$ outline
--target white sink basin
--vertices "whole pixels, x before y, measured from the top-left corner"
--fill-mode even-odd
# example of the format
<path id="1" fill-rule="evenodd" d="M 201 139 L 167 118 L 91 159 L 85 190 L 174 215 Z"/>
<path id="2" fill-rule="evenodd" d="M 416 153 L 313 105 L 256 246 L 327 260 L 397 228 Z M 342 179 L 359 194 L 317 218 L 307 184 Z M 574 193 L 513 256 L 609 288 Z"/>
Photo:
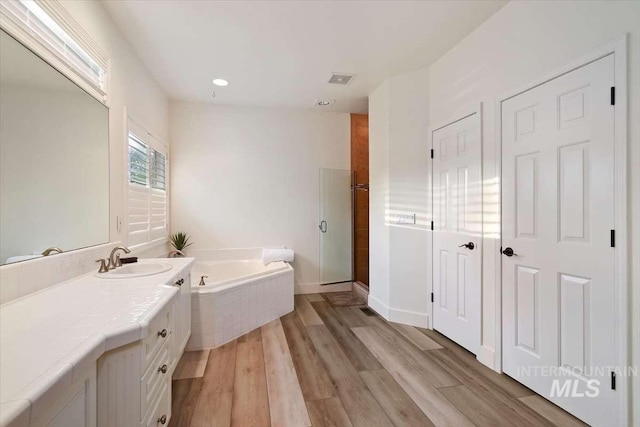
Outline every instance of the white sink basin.
<path id="1" fill-rule="evenodd" d="M 97 273 L 95 277 L 111 279 L 118 279 L 133 278 L 158 274 L 171 270 L 172 266 L 168 264 L 158 263 L 134 263 L 132 264 L 128 264 L 105 273 Z"/>

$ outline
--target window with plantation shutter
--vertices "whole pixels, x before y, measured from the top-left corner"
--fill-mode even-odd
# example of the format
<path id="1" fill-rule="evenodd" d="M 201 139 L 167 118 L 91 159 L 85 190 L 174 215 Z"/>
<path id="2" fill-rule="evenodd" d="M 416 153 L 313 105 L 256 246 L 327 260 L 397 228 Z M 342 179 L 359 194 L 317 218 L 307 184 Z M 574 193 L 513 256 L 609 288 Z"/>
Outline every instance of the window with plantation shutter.
<path id="1" fill-rule="evenodd" d="M 151 241 L 162 238 L 167 236 L 167 198 L 165 185 L 166 165 L 166 156 L 152 148 L 150 151 L 150 189 L 151 195 L 150 218 L 150 225 Z"/>
<path id="2" fill-rule="evenodd" d="M 128 246 L 135 246 L 165 238 L 168 233 L 167 214 L 168 210 L 167 203 L 167 159 L 164 145 L 141 127 L 130 121 L 129 126 L 128 139 L 127 226 L 128 233 L 127 242 Z"/>

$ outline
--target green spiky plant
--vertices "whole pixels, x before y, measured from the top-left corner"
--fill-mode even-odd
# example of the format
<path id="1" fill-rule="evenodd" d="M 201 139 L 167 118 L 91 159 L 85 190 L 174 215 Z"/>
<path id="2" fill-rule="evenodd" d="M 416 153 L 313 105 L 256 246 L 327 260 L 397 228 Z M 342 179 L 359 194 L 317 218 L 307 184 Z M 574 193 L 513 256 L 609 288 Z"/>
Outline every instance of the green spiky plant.
<path id="1" fill-rule="evenodd" d="M 177 232 L 169 236 L 171 245 L 177 250 L 183 252 L 185 251 L 185 249 L 193 244 L 190 240 L 190 237 L 186 233 L 182 232 Z"/>

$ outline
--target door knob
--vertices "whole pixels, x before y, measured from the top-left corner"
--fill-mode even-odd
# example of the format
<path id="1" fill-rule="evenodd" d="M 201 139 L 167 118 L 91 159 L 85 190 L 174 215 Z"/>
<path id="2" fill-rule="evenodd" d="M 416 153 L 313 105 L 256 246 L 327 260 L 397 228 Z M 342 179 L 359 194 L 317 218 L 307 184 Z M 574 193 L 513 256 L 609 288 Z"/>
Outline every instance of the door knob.
<path id="1" fill-rule="evenodd" d="M 322 220 L 319 226 L 319 228 L 322 233 L 326 233 L 327 231 L 327 222 L 324 220 Z"/>
<path id="2" fill-rule="evenodd" d="M 501 252 L 508 257 L 517 256 L 519 255 L 515 253 L 512 248 L 508 247 Z"/>
<path id="3" fill-rule="evenodd" d="M 460 247 L 464 247 L 470 250 L 472 250 L 476 247 L 475 246 L 473 242 L 469 242 L 469 243 L 458 246 Z"/>

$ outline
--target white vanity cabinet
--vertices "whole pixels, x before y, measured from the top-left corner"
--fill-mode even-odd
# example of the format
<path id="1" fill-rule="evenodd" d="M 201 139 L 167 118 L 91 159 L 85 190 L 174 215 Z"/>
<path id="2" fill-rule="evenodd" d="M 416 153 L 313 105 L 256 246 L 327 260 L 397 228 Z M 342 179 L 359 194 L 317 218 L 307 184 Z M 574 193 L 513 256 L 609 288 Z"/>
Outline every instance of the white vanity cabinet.
<path id="1" fill-rule="evenodd" d="M 170 263 L 172 268 L 155 276 L 144 276 L 128 279 L 105 279 L 90 273 L 2 307 L 0 327 L 0 345 L 3 349 L 3 364 L 0 368 L 0 399 L 0 427 L 131 427 L 168 425 L 171 417 L 171 378 L 190 336 L 191 320 L 190 269 L 194 259 L 145 260 L 140 263 Z M 68 327 L 55 329 L 57 333 L 52 336 L 35 333 L 44 327 L 65 323 Z M 27 339 L 12 329 L 16 324 L 25 330 L 33 330 L 33 338 Z M 25 319 L 24 312 L 40 314 Z"/>
<path id="2" fill-rule="evenodd" d="M 183 352 L 191 331 L 191 303 L 189 273 L 187 271 L 171 283 L 180 289 L 168 303 L 163 306 L 148 324 L 147 336 L 141 340 L 105 353 L 98 361 L 97 372 L 97 427 L 156 426 L 167 425 L 171 416 L 171 377 Z"/>
<path id="3" fill-rule="evenodd" d="M 172 338 L 175 334 L 175 309 L 179 301 L 177 293 L 174 298 L 162 308 L 159 312 L 148 324 L 148 335 L 143 339 L 128 345 L 114 349 L 106 353 L 98 360 L 97 373 L 97 427 L 120 427 L 144 425 L 155 416 L 156 425 L 167 423 L 170 416 L 171 366 L 178 362 L 172 359 L 177 356 L 173 348 Z"/>

